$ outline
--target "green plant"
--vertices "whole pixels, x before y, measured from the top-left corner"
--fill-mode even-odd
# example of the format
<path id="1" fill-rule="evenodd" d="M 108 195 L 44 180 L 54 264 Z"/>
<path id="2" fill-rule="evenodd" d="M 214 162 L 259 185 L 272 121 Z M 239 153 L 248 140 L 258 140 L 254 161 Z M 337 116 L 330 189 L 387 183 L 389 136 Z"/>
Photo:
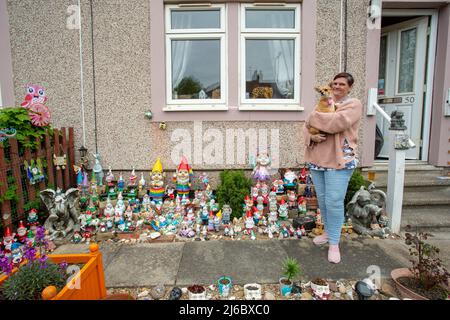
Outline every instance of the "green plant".
<path id="1" fill-rule="evenodd" d="M 287 257 L 283 262 L 282 269 L 282 274 L 290 281 L 302 273 L 300 265 L 296 259 L 294 258 Z"/>
<path id="2" fill-rule="evenodd" d="M 41 127 L 35 126 L 30 122 L 30 118 L 26 109 L 22 107 L 16 108 L 5 108 L 0 110 L 0 128 L 14 128 L 17 132 L 15 137 L 19 144 L 19 149 L 27 148 L 36 149 L 39 145 L 41 139 L 46 133 L 53 134 L 53 129 L 49 126 Z M 9 144 L 7 139 L 3 143 L 5 147 Z"/>
<path id="3" fill-rule="evenodd" d="M 1 195 L 0 198 L 0 204 L 4 202 L 5 201 L 11 201 L 18 202 L 19 200 L 18 196 L 16 192 L 17 188 L 17 186 L 13 184 L 13 185 L 8 186 L 8 188 L 2 197 Z"/>
<path id="4" fill-rule="evenodd" d="M 367 189 L 368 185 L 369 187 L 370 182 L 365 180 L 361 172 L 361 169 L 357 168 L 358 169 L 355 169 L 350 179 L 347 190 L 345 198 L 344 207 L 348 206 L 347 205 L 351 200 L 354 194 L 359 190 L 361 186 L 363 186 Z"/>
<path id="5" fill-rule="evenodd" d="M 445 284 L 448 285 L 450 280 L 450 274 L 442 264 L 442 262 L 438 256 L 440 251 L 437 247 L 425 242 L 428 238 L 433 236 L 431 234 L 424 232 L 420 232 L 416 229 L 414 234 L 410 233 L 412 226 L 406 225 L 405 242 L 409 247 L 410 256 L 417 257 L 417 260 L 410 260 L 412 264 L 410 271 L 414 274 L 415 279 L 419 281 L 422 287 L 426 290 L 430 290 L 439 285 Z"/>
<path id="6" fill-rule="evenodd" d="M 48 260 L 44 266 L 38 259 L 21 267 L 18 272 L 9 276 L 9 277 L 5 282 L 3 286 L 3 294 L 7 300 L 40 300 L 42 291 L 48 286 L 52 285 L 56 287 L 58 291 L 62 289 L 65 286 L 67 277 L 64 269 L 60 266 L 49 261 Z"/>
<path id="7" fill-rule="evenodd" d="M 192 77 L 184 77 L 180 82 L 174 89 L 178 94 L 179 95 L 191 94 L 195 94 L 199 92 L 202 88 L 202 86 L 200 82 Z"/>
<path id="8" fill-rule="evenodd" d="M 252 183 L 251 179 L 245 177 L 244 170 L 225 170 L 220 173 L 220 183 L 216 191 L 218 202 L 221 208 L 225 204 L 229 204 L 232 209 L 231 220 L 242 217 L 244 200 L 245 196 L 249 194 Z"/>

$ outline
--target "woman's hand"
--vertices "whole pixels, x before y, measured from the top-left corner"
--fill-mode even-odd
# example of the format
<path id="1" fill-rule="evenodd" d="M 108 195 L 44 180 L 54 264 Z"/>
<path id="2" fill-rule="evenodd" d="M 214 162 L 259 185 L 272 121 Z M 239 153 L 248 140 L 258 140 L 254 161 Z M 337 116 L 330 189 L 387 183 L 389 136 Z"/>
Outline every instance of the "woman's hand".
<path id="1" fill-rule="evenodd" d="M 310 140 L 316 143 L 320 143 L 326 140 L 326 135 L 322 134 L 314 134 L 316 135 L 311 135 L 310 139 L 312 139 Z"/>

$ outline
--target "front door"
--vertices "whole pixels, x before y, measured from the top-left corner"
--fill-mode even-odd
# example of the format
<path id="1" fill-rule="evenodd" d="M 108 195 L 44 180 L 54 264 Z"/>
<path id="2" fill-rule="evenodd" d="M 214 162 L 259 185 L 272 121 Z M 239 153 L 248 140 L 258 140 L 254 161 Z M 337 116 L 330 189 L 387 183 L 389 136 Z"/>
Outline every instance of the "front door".
<path id="1" fill-rule="evenodd" d="M 390 115 L 392 111 L 397 110 L 403 112 L 408 134 L 416 145 L 416 148 L 409 149 L 406 154 L 406 159 L 420 159 L 424 94 L 426 74 L 426 61 L 428 17 L 421 17 L 383 28 L 381 33 L 378 90 L 378 104 Z M 382 158 L 388 158 L 389 144 L 388 134 L 389 124 L 381 115 L 377 113 L 377 124 L 383 133 L 384 143 L 379 155 Z"/>

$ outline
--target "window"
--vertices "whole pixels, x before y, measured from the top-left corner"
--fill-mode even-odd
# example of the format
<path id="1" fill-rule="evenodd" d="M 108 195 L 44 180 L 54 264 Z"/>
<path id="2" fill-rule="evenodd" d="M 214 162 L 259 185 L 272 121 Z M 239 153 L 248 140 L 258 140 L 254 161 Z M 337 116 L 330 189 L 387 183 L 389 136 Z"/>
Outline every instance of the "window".
<path id="1" fill-rule="evenodd" d="M 280 6 L 241 4 L 240 61 L 240 110 L 299 110 L 300 91 L 300 5 L 286 5 Z"/>
<path id="2" fill-rule="evenodd" d="M 166 96 L 167 106 L 164 111 L 180 111 L 227 110 L 226 103 L 227 92 L 226 77 L 225 5 L 209 5 L 200 7 L 185 5 L 168 5 L 165 10 L 166 26 Z"/>

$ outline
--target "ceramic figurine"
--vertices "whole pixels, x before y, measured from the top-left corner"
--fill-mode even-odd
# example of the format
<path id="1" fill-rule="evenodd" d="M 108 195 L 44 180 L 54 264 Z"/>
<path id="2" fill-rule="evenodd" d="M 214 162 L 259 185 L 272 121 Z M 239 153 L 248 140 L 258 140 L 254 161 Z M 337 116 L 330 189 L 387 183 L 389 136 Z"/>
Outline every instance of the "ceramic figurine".
<path id="1" fill-rule="evenodd" d="M 277 179 L 273 181 L 273 185 L 275 189 L 276 194 L 283 194 L 284 192 L 284 183 L 282 179 Z"/>
<path id="2" fill-rule="evenodd" d="M 232 211 L 232 209 L 229 204 L 224 204 L 222 208 L 222 221 L 224 225 L 228 225 L 230 222 L 231 215 Z"/>
<path id="3" fill-rule="evenodd" d="M 93 167 L 93 172 L 95 173 L 96 177 L 97 185 L 99 186 L 103 186 L 103 179 L 104 175 L 102 165 L 101 167 L 100 160 L 101 158 L 99 154 L 97 153 L 98 154 L 93 154 L 95 161 L 95 163 Z"/>
<path id="4" fill-rule="evenodd" d="M 14 234 L 12 233 L 11 232 L 9 227 L 6 227 L 6 230 L 5 230 L 2 243 L 1 243 L 4 249 L 3 250 L 5 254 L 11 254 L 12 249 L 11 248 L 12 245 L 15 241 L 15 232 Z"/>
<path id="5" fill-rule="evenodd" d="M 301 214 L 305 214 L 307 213 L 306 200 L 303 196 L 300 196 L 298 199 L 298 213 Z"/>
<path id="6" fill-rule="evenodd" d="M 259 222 L 259 225 L 262 226 L 267 227 L 267 220 L 266 216 L 263 215 Z"/>
<path id="7" fill-rule="evenodd" d="M 261 196 L 263 197 L 264 201 L 263 200 L 264 205 L 267 205 L 268 203 L 269 192 L 269 188 L 266 183 L 262 183 L 261 188 Z"/>
<path id="8" fill-rule="evenodd" d="M 24 244 L 26 240 L 27 236 L 27 229 L 24 225 L 23 221 L 21 221 L 19 222 L 19 226 L 17 229 L 17 240 L 19 243 Z"/>
<path id="9" fill-rule="evenodd" d="M 137 184 L 137 175 L 136 175 L 134 166 L 133 165 L 132 170 L 129 180 L 130 179 L 129 187 L 130 186 L 136 186 Z"/>
<path id="10" fill-rule="evenodd" d="M 88 193 L 89 185 L 88 177 L 87 172 L 84 172 L 83 174 L 83 178 L 82 187 L 81 185 L 82 192 L 83 194 L 87 194 Z"/>
<path id="11" fill-rule="evenodd" d="M 273 234 L 270 228 L 268 231 L 268 235 L 269 239 L 273 239 Z"/>
<path id="12" fill-rule="evenodd" d="M 108 217 L 109 216 L 113 216 L 114 212 L 114 207 L 111 202 L 111 200 L 108 196 L 107 201 L 107 202 L 104 209 L 104 216 Z"/>
<path id="13" fill-rule="evenodd" d="M 257 208 L 258 207 L 253 207 L 253 216 L 254 224 L 257 225 L 259 224 L 260 219 L 262 215 Z"/>
<path id="14" fill-rule="evenodd" d="M 264 197 L 261 195 L 257 197 L 257 203 L 256 208 L 260 216 L 264 215 L 263 214 L 264 206 Z"/>
<path id="15" fill-rule="evenodd" d="M 228 226 L 228 224 L 227 224 L 225 225 L 224 226 L 224 236 L 230 236 L 230 230 Z"/>
<path id="16" fill-rule="evenodd" d="M 304 190 L 304 197 L 309 198 L 313 197 L 313 193 L 311 187 L 312 186 L 307 185 Z"/>
<path id="17" fill-rule="evenodd" d="M 247 211 L 245 223 L 245 227 L 247 234 L 250 234 L 253 229 L 253 228 L 255 225 L 252 213 L 251 210 Z"/>
<path id="18" fill-rule="evenodd" d="M 214 218 L 214 229 L 217 233 L 220 229 L 221 220 L 220 218 L 217 214 Z"/>
<path id="19" fill-rule="evenodd" d="M 112 172 L 111 166 L 109 166 L 109 169 L 107 174 L 105 178 L 105 182 L 106 181 L 108 186 L 113 186 L 113 182 L 115 178 L 113 173 Z"/>
<path id="20" fill-rule="evenodd" d="M 270 177 L 269 169 L 270 161 L 271 163 L 270 158 L 268 154 L 264 152 L 262 152 L 257 155 L 253 170 L 252 175 L 253 180 L 258 181 L 267 181 Z"/>
<path id="21" fill-rule="evenodd" d="M 300 228 L 299 227 L 296 229 L 295 236 L 299 239 L 301 239 L 303 235 L 302 236 L 302 232 Z"/>
<path id="22" fill-rule="evenodd" d="M 280 204 L 278 211 L 279 215 L 279 219 L 282 220 L 286 220 L 288 217 L 288 206 L 286 202 L 285 204 L 284 198 L 282 198 Z"/>
<path id="23" fill-rule="evenodd" d="M 38 218 L 38 211 L 34 208 L 33 208 L 29 211 L 27 219 L 27 221 L 28 226 L 31 230 L 35 230 L 38 225 L 39 225 Z"/>
<path id="24" fill-rule="evenodd" d="M 11 253 L 12 261 L 13 265 L 18 266 L 24 261 L 23 254 L 22 250 L 23 250 L 22 246 L 20 243 L 16 242 L 12 244 L 11 249 Z"/>
<path id="25" fill-rule="evenodd" d="M 233 227 L 231 226 L 229 229 L 229 235 L 233 240 L 234 238 L 235 232 Z"/>
<path id="26" fill-rule="evenodd" d="M 214 216 L 211 210 L 208 220 L 208 225 L 207 230 L 210 231 L 214 231 Z"/>
<path id="27" fill-rule="evenodd" d="M 307 171 L 306 167 L 303 167 L 300 174 L 299 179 L 299 184 L 306 184 L 307 182 Z"/>
<path id="28" fill-rule="evenodd" d="M 149 194 L 152 200 L 158 201 L 162 201 L 164 194 L 165 189 L 164 184 L 164 176 L 165 176 L 160 158 L 157 158 L 157 160 L 154 165 L 150 176 L 150 194 Z M 174 197 L 169 194 L 169 195 L 171 199 Z"/>
<path id="29" fill-rule="evenodd" d="M 252 187 L 251 193 L 254 204 L 255 202 L 256 204 L 257 198 L 259 196 L 259 192 L 260 192 L 258 187 L 254 186 L 255 187 Z"/>
<path id="30" fill-rule="evenodd" d="M 272 224 L 276 223 L 278 219 L 278 215 L 276 203 L 275 206 L 270 208 L 268 221 Z"/>
<path id="31" fill-rule="evenodd" d="M 283 180 L 285 189 L 294 189 L 297 185 L 298 177 L 295 173 L 295 172 L 289 169 L 288 168 L 284 174 Z"/>
<path id="32" fill-rule="evenodd" d="M 218 210 L 218 206 L 215 202 L 215 199 L 211 199 L 209 205 L 210 210 L 215 214 L 217 213 L 219 209 Z"/>
<path id="33" fill-rule="evenodd" d="M 139 191 L 143 191 L 141 190 L 145 189 L 146 185 L 146 182 L 144 178 L 144 174 L 145 173 L 141 172 L 141 179 L 139 180 L 138 187 Z"/>
<path id="34" fill-rule="evenodd" d="M 132 209 L 130 205 L 128 205 L 126 211 L 125 209 L 124 216 L 125 220 L 130 221 L 132 221 L 133 213 Z"/>
<path id="35" fill-rule="evenodd" d="M 207 186 L 204 192 L 205 192 L 206 198 L 208 200 L 212 199 L 213 197 L 213 193 L 211 188 L 210 185 L 207 185 Z"/>
<path id="36" fill-rule="evenodd" d="M 274 203 L 276 204 L 277 202 L 277 197 L 276 192 L 272 190 L 269 194 L 268 196 L 268 200 L 269 206 L 269 208 L 271 204 Z"/>
<path id="37" fill-rule="evenodd" d="M 28 230 L 28 232 L 25 245 L 29 247 L 35 247 L 36 245 L 35 241 L 35 237 L 33 232 L 30 228 L 30 230 Z"/>
<path id="38" fill-rule="evenodd" d="M 123 178 L 122 173 L 120 173 L 118 182 L 117 183 L 117 187 L 119 192 L 122 192 L 124 190 L 125 186 L 125 182 Z"/>
<path id="39" fill-rule="evenodd" d="M 288 203 L 288 207 L 291 209 L 296 207 L 296 202 L 297 198 L 296 194 L 294 190 L 287 190 Z"/>
<path id="40" fill-rule="evenodd" d="M 281 233 L 283 236 L 283 238 L 289 238 L 290 235 L 288 229 L 284 223 L 282 226 Z"/>
<path id="41" fill-rule="evenodd" d="M 207 190 L 206 189 L 209 184 L 209 178 L 207 173 L 205 172 L 203 172 L 199 177 L 200 182 L 202 185 L 203 190 Z"/>
<path id="42" fill-rule="evenodd" d="M 302 224 L 301 228 L 301 232 L 302 236 L 306 236 L 306 231 L 304 226 Z"/>
<path id="43" fill-rule="evenodd" d="M 317 211 L 315 217 L 315 222 L 318 224 L 322 224 L 322 221 L 320 209 L 317 209 Z"/>
<path id="44" fill-rule="evenodd" d="M 181 161 L 177 169 L 176 173 L 174 173 L 173 177 L 173 181 L 176 182 L 176 186 L 177 194 L 178 197 L 182 197 L 184 194 L 188 199 L 191 185 L 191 181 L 193 174 L 192 168 L 189 165 L 187 160 L 185 156 L 183 156 Z"/>
<path id="45" fill-rule="evenodd" d="M 208 233 L 207 231 L 207 227 L 205 226 L 203 226 L 202 233 L 203 237 L 206 238 Z"/>
<path id="46" fill-rule="evenodd" d="M 243 212 L 244 210 L 243 215 L 245 215 L 248 211 L 252 210 L 253 204 L 253 200 L 248 196 L 250 195 L 246 195 L 245 199 L 244 199 Z"/>
<path id="47" fill-rule="evenodd" d="M 252 229 L 251 231 L 251 235 L 250 233 L 251 237 L 250 236 L 251 240 L 256 240 L 256 236 L 254 231 Z"/>
<path id="48" fill-rule="evenodd" d="M 24 167 L 26 170 L 27 176 L 31 185 L 34 185 L 45 180 L 45 175 L 44 177 L 42 163 L 40 158 L 36 159 L 38 160 L 31 159 L 30 163 L 29 165 L 27 160 L 24 161 Z"/>
<path id="49" fill-rule="evenodd" d="M 207 206 L 206 206 L 202 208 L 200 216 L 201 220 L 203 225 L 207 225 L 208 224 L 208 220 L 209 214 Z"/>
<path id="50" fill-rule="evenodd" d="M 289 233 L 290 238 L 291 237 L 294 237 L 295 235 L 295 230 L 291 224 L 288 229 Z"/>
<path id="51" fill-rule="evenodd" d="M 105 233 L 107 230 L 106 222 L 105 221 L 101 221 L 103 222 L 100 222 L 99 227 L 100 232 Z"/>

